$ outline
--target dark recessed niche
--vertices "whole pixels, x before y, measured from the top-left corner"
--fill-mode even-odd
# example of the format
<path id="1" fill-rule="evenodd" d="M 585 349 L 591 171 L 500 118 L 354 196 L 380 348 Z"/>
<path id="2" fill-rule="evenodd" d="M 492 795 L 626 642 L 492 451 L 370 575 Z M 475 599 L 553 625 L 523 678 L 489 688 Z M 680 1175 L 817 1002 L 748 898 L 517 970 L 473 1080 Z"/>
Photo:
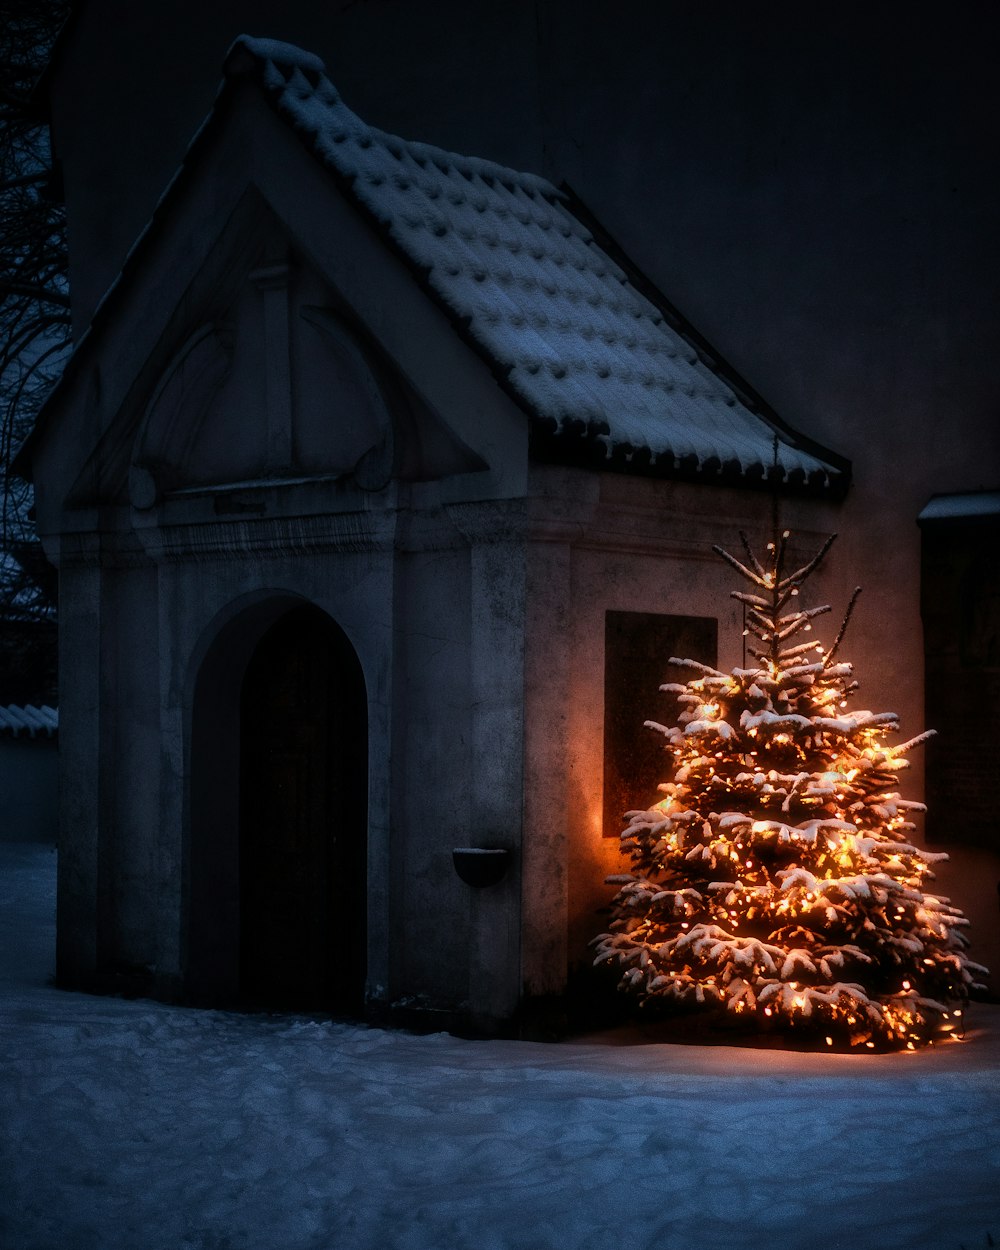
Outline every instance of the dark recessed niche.
<path id="1" fill-rule="evenodd" d="M 649 613 L 610 611 L 606 612 L 603 830 L 606 837 L 619 837 L 625 811 L 651 805 L 657 798 L 657 784 L 670 779 L 670 763 L 661 734 L 644 726 L 647 719 L 670 725 L 678 714 L 676 699 L 658 689 L 663 683 L 684 681 L 689 674 L 667 664 L 670 657 L 687 658 L 711 665 L 717 663 L 718 631 L 716 619 Z"/>

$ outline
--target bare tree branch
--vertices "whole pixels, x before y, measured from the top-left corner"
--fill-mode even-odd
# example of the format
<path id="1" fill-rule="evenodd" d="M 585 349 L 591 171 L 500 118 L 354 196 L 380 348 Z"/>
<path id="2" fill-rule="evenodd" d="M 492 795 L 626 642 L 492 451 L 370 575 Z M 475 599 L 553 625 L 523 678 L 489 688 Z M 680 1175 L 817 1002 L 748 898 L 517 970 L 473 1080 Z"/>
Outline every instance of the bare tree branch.
<path id="1" fill-rule="evenodd" d="M 42 286 L 26 283 L 7 281 L 0 279 L 0 294 L 23 295 L 44 303 L 51 303 L 67 308 L 71 307 L 70 300 L 68 294 Z"/>

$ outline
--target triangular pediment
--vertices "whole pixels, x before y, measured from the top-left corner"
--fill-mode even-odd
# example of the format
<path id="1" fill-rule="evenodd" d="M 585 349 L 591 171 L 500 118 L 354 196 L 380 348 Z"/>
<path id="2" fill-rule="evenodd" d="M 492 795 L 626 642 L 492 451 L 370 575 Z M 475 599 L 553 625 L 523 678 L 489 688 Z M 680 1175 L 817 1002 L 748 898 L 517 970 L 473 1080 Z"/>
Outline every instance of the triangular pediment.
<path id="1" fill-rule="evenodd" d="M 365 491 L 382 490 L 392 479 L 419 480 L 481 470 L 486 463 L 459 440 L 407 385 L 336 291 L 312 269 L 271 214 L 253 196 L 240 215 L 257 214 L 256 229 L 234 224 L 220 238 L 209 265 L 214 274 L 199 274 L 188 298 L 171 323 L 165 337 L 175 348 L 159 343 L 118 416 L 91 456 L 69 497 L 72 506 L 125 502 L 145 510 L 167 496 L 237 483 L 323 480 L 350 481 Z M 236 241 L 243 264 L 227 255 Z"/>
<path id="2" fill-rule="evenodd" d="M 312 165 L 283 127 L 265 112 L 263 129 L 244 118 L 236 136 L 219 135 L 219 153 L 206 152 L 182 185 L 164 199 L 170 213 L 150 227 L 79 349 L 30 453 L 44 480 L 39 509 L 84 508 L 113 504 L 147 508 L 171 494 L 245 481 L 293 482 L 315 479 L 346 481 L 366 491 L 382 490 L 392 480 L 416 481 L 488 471 L 527 438 L 526 422 L 497 390 L 494 380 L 414 283 L 411 275 L 350 209 L 333 183 L 325 179 L 290 222 L 272 202 L 275 185 L 294 177 L 293 168 Z M 237 157 L 249 149 L 258 157 L 269 141 L 275 150 L 262 178 Z"/>

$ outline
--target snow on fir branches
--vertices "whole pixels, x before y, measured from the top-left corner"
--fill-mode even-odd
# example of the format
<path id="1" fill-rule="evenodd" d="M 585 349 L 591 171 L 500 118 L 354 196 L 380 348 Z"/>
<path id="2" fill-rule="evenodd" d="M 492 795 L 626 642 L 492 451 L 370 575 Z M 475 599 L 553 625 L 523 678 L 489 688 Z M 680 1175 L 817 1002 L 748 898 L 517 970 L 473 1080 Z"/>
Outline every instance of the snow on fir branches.
<path id="1" fill-rule="evenodd" d="M 610 930 L 596 938 L 597 962 L 620 966 L 620 986 L 648 1004 L 668 1001 L 725 1010 L 766 1031 L 795 1031 L 830 1047 L 914 1048 L 961 1027 L 962 1006 L 982 967 L 966 959 L 963 915 L 946 899 L 924 891 L 933 863 L 948 857 L 919 849 L 910 840 L 911 814 L 923 805 L 901 798 L 896 785 L 908 752 L 931 733 L 892 746 L 884 740 L 899 730 L 897 714 L 849 709 L 858 687 L 851 665 L 836 658 L 860 590 L 856 590 L 832 646 L 803 637 L 830 607 L 798 608 L 799 589 L 828 553 L 833 537 L 806 563 L 786 574 L 787 530 L 758 559 L 741 532 L 747 563 L 714 548 L 752 587 L 732 594 L 745 606 L 748 649 L 756 664 L 726 673 L 688 659 L 670 658 L 669 664 L 691 674 L 686 682 L 663 685 L 681 706 L 676 725 L 645 724 L 664 735 L 672 763 L 672 780 L 658 786 L 664 797 L 649 810 L 629 812 L 621 841 L 632 871 L 607 878 L 618 887 Z"/>

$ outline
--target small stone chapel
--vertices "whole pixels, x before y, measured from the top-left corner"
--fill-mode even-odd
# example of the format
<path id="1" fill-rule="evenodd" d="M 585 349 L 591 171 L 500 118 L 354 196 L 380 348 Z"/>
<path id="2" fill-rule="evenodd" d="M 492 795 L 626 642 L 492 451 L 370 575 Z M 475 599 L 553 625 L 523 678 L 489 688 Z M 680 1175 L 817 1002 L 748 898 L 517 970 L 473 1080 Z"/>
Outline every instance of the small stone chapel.
<path id="1" fill-rule="evenodd" d="M 380 132 L 347 108 L 318 59 L 290 45 L 243 37 L 231 49 L 215 105 L 80 343 L 23 456 L 35 481 L 39 531 L 60 575 L 62 815 L 58 915 L 58 977 L 68 986 L 144 993 L 184 1001 L 507 1028 L 536 1003 L 560 998 L 587 953 L 617 860 L 621 814 L 656 791 L 661 746 L 647 730 L 671 654 L 728 666 L 739 662 L 742 626 L 715 543 L 731 546 L 741 528 L 766 541 L 775 507 L 806 551 L 836 529 L 850 464 L 787 426 L 686 323 L 573 194 L 538 177 Z"/>

